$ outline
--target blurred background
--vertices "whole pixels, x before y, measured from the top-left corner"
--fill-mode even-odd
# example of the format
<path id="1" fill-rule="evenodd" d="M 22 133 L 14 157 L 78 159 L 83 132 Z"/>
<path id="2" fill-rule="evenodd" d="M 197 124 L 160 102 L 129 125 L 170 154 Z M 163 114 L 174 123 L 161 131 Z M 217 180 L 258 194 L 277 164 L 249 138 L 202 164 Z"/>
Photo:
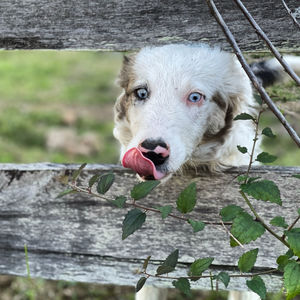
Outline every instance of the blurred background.
<path id="1" fill-rule="evenodd" d="M 114 83 L 121 65 L 122 53 L 112 53 L 53 51 L 0 51 L 0 163 L 54 162 L 59 163 L 118 163 L 118 144 L 112 136 L 113 118 L 112 110 L 113 104 L 120 90 Z M 103 286 L 90 284 L 51 281 L 36 279 L 34 288 L 27 279 L 9 276 L 0 276 L 0 300 L 20 300 L 27 299 L 34 300 L 97 299 L 101 300 L 118 299 L 134 299 L 134 287 Z M 266 138 L 263 144 L 264 150 L 278 156 L 278 160 L 273 164 L 289 166 L 300 166 L 300 154 L 299 150 L 280 124 L 271 113 L 265 113 L 262 122 L 262 128 L 269 125 L 277 136 L 276 140 Z M 293 82 L 289 82 L 271 87 L 267 90 L 294 127 L 300 134 L 300 91 Z M 227 299 L 227 293 L 214 293 L 194 292 L 193 299 Z M 186 299 L 179 292 L 172 290 L 168 299 Z M 262 55 L 251 55 L 248 59 L 253 60 L 259 59 Z M 269 295 L 267 299 L 275 299 L 275 295 Z"/>

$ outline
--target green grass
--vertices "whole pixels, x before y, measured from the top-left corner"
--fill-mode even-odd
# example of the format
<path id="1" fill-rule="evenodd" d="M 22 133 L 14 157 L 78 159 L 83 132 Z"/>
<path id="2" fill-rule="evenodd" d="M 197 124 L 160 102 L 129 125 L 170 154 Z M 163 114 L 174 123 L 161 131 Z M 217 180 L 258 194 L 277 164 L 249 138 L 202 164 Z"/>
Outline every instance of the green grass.
<path id="1" fill-rule="evenodd" d="M 108 108 L 112 106 L 119 91 L 114 82 L 121 64 L 122 55 L 115 53 L 77 52 L 31 51 L 0 51 L 0 146 L 1 153 L 0 162 L 22 162 L 26 163 L 39 161 L 66 162 L 81 162 L 116 163 L 118 159 L 118 145 L 112 136 L 113 122 L 111 113 L 107 114 Z M 101 144 L 98 152 L 87 156 L 77 155 L 72 155 L 63 151 L 50 151 L 46 148 L 47 134 L 51 128 L 73 128 L 78 136 L 90 132 L 97 135 Z M 66 124 L 63 117 L 69 110 L 75 111 L 76 119 L 72 124 Z M 85 115 L 80 113 L 86 111 Z"/>

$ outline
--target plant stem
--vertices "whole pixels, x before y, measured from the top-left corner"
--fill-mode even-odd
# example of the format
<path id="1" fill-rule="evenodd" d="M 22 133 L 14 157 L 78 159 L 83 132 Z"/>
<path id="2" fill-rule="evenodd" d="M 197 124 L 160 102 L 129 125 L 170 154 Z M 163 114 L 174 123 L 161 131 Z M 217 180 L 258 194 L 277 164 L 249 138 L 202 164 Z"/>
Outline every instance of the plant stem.
<path id="1" fill-rule="evenodd" d="M 258 214 L 252 205 L 244 192 L 240 190 L 240 193 L 246 202 L 250 209 L 253 213 L 258 221 L 263 225 L 265 229 L 277 239 L 281 242 L 286 246 L 289 248 L 290 248 L 289 244 L 273 231 L 264 221 Z"/>
<path id="2" fill-rule="evenodd" d="M 69 184 L 72 189 L 78 192 L 80 192 L 105 200 L 110 204 L 114 200 L 110 198 L 93 192 L 88 188 L 88 189 L 80 187 L 79 188 L 76 184 L 72 183 L 73 184 Z M 130 202 L 132 203 L 125 203 L 129 206 L 132 206 L 138 208 L 143 209 L 146 211 L 150 211 L 161 214 L 160 210 L 153 208 L 148 207 L 138 204 L 134 201 Z M 209 225 L 214 225 L 223 226 L 223 224 L 227 225 L 231 225 L 233 223 L 229 222 L 226 222 L 222 224 L 221 222 L 215 222 L 203 221 L 204 224 Z M 176 219 L 178 219 L 187 222 L 188 222 L 188 218 L 183 217 L 172 214 L 167 215 L 169 216 Z"/>
<path id="3" fill-rule="evenodd" d="M 250 160 L 246 174 L 246 177 L 244 183 L 246 183 L 248 179 L 249 174 L 253 163 L 253 158 L 256 145 L 256 143 L 258 139 L 258 127 L 261 115 L 263 112 L 263 110 L 260 110 L 257 117 L 257 120 L 253 121 L 255 122 L 255 135 L 253 141 L 253 143 L 250 155 Z"/>
<path id="4" fill-rule="evenodd" d="M 157 275 L 150 274 L 146 272 L 141 272 L 141 274 L 143 274 L 149 277 L 152 277 L 164 279 L 172 279 L 176 280 L 180 278 L 191 279 L 192 279 L 211 278 L 213 278 L 212 277 L 211 273 L 210 275 L 192 276 L 180 277 L 171 276 Z M 241 277 L 242 278 L 253 277 L 259 275 L 264 275 L 273 273 L 279 270 L 275 269 L 272 269 L 270 270 L 259 272 L 248 274 L 233 274 L 229 276 L 232 278 L 237 278 Z"/>
<path id="5" fill-rule="evenodd" d="M 287 229 L 287 231 L 290 231 L 296 224 L 300 219 L 300 214 L 295 220 Z M 286 235 L 284 233 L 282 236 L 283 241 L 284 240 L 285 240 Z"/>

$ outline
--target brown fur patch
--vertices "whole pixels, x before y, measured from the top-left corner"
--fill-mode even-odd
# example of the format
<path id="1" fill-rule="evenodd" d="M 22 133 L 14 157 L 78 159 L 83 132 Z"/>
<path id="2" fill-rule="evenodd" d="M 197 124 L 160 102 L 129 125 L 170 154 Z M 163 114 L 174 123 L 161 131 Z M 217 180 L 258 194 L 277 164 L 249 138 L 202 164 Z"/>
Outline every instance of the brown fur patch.
<path id="1" fill-rule="evenodd" d="M 123 59 L 123 64 L 120 72 L 118 78 L 118 84 L 123 88 L 126 90 L 127 90 L 130 82 L 134 80 L 135 76 L 133 71 L 133 67 L 135 58 L 135 55 L 133 54 L 129 56 L 125 55 Z"/>
<path id="2" fill-rule="evenodd" d="M 226 111 L 227 109 L 227 104 L 224 98 L 223 98 L 219 92 L 217 92 L 213 95 L 212 100 L 212 101 L 216 103 L 221 110 Z"/>
<path id="3" fill-rule="evenodd" d="M 204 133 L 203 138 L 201 144 L 207 143 L 210 142 L 218 142 L 222 144 L 223 144 L 225 140 L 225 136 L 227 135 L 230 130 L 232 126 L 233 118 L 233 108 L 230 104 L 227 108 L 224 121 L 225 121 L 225 125 L 217 132 L 212 132 L 211 129 L 209 129 Z"/>
<path id="4" fill-rule="evenodd" d="M 130 87 L 130 82 L 134 81 L 135 77 L 134 76 L 133 68 L 134 60 L 135 55 L 126 56 L 126 54 L 123 59 L 123 63 L 118 79 L 118 83 L 124 90 L 124 91 L 117 100 L 117 101 L 115 105 L 115 118 L 119 120 L 123 120 L 125 117 L 129 122 L 128 113 L 128 109 L 130 105 L 130 96 L 128 90 L 129 85 Z"/>
<path id="5" fill-rule="evenodd" d="M 130 100 L 127 94 L 125 93 L 118 98 L 116 103 L 114 107 L 115 115 L 115 119 L 119 120 L 123 120 L 125 117 L 129 122 L 128 113 L 128 109 L 130 105 Z"/>

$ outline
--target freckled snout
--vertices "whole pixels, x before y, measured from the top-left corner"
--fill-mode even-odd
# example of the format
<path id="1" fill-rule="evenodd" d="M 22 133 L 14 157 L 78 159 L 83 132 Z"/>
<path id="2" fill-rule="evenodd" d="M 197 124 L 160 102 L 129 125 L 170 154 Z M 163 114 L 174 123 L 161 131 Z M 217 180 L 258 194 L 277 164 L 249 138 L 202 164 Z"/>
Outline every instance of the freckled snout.
<path id="1" fill-rule="evenodd" d="M 163 165 L 161 164 L 165 163 L 169 156 L 170 152 L 169 147 L 164 141 L 160 139 L 156 140 L 152 139 L 146 139 L 140 144 L 138 148 L 142 152 L 143 156 L 151 160 L 154 164 L 156 166 Z"/>
<path id="2" fill-rule="evenodd" d="M 140 144 L 136 147 L 129 149 L 125 154 L 122 160 L 123 166 L 132 169 L 140 175 L 144 180 L 151 179 L 161 179 L 167 175 L 167 173 L 158 168 L 162 165 L 168 160 L 170 152 L 169 147 L 165 142 L 161 140 L 146 139 Z"/>

